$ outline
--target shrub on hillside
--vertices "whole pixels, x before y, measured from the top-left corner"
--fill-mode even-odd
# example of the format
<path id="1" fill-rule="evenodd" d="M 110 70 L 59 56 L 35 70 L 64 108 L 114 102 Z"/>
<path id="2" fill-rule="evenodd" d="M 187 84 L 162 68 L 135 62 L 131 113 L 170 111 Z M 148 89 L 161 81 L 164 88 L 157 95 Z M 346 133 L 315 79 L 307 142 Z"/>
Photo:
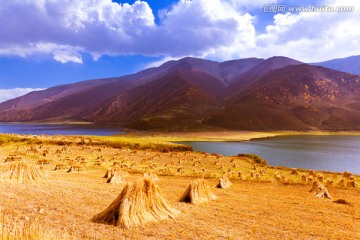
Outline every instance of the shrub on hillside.
<path id="1" fill-rule="evenodd" d="M 267 164 L 266 160 L 255 154 L 245 154 L 241 153 L 237 155 L 239 156 L 237 157 L 245 157 L 250 159 L 253 160 L 253 161 L 261 166 L 266 166 Z"/>

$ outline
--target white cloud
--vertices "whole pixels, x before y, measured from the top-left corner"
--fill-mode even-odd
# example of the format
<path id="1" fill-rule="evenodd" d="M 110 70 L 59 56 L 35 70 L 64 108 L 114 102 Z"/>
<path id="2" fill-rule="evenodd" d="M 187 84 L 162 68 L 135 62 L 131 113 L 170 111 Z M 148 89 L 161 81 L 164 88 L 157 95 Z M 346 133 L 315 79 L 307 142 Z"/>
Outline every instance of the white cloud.
<path id="1" fill-rule="evenodd" d="M 267 26 L 265 33 L 257 34 L 254 24 L 260 18 L 245 12 L 261 4 L 284 3 L 278 0 L 257 0 L 253 1 L 241 0 L 180 0 L 167 9 L 159 12 L 160 22 L 156 25 L 152 8 L 144 1 L 136 1 L 132 4 L 120 4 L 107 0 L 80 0 L 76 1 L 64 0 L 13 0 L 0 4 L 0 15 L 3 19 L 0 23 L 0 55 L 15 55 L 25 57 L 35 54 L 49 54 L 57 61 L 64 63 L 69 62 L 82 63 L 81 53 L 90 53 L 95 61 L 103 55 L 126 55 L 139 54 L 147 56 L 164 56 L 163 60 L 174 59 L 184 56 L 192 56 L 208 58 L 215 60 L 226 60 L 247 57 L 270 57 L 276 55 L 282 55 L 305 61 L 315 61 L 351 55 L 360 54 L 360 13 L 359 15 L 360 3 L 355 0 L 322 0 L 322 4 L 338 6 L 355 6 L 356 13 L 321 13 L 297 12 L 276 15 L 272 24 Z M 265 14 L 258 9 L 257 14 Z"/>
<path id="2" fill-rule="evenodd" d="M 54 58 L 55 60 L 60 62 L 63 63 L 71 62 L 78 63 L 82 64 L 82 60 L 81 55 L 77 52 L 71 49 L 58 49 L 60 50 L 56 50 L 53 52 Z"/>
<path id="3" fill-rule="evenodd" d="M 48 54 L 53 55 L 54 59 L 63 63 L 71 61 L 81 63 L 81 53 L 90 53 L 96 61 L 101 55 L 117 55 L 140 54 L 151 56 L 158 56 L 163 55 L 171 57 L 190 55 L 202 56 L 209 52 L 219 51 L 228 54 L 227 47 L 235 45 L 248 46 L 255 36 L 255 30 L 251 22 L 253 18 L 248 14 L 241 14 L 230 2 L 219 0 L 195 0 L 191 1 L 181 0 L 173 5 L 167 12 L 163 12 L 160 24 L 155 24 L 155 18 L 151 8 L 145 1 L 137 1 L 133 4 L 120 4 L 107 0 L 95 0 L 91 1 L 83 0 L 75 1 L 53 0 L 34 0 L 30 1 L 18 0 L 12 0 L 0 5 L 0 15 L 2 19 L 0 26 L 0 55 L 16 55 L 24 57 L 34 54 Z"/>
<path id="4" fill-rule="evenodd" d="M 247 9 L 259 8 L 260 9 L 262 5 L 270 4 L 274 4 L 280 1 L 278 0 L 231 0 L 229 1 L 237 7 Z"/>
<path id="5" fill-rule="evenodd" d="M 0 103 L 21 96 L 33 91 L 39 91 L 44 89 L 38 89 L 40 88 L 35 89 L 31 88 L 16 88 L 12 89 L 0 89 Z"/>
<path id="6" fill-rule="evenodd" d="M 306 12 L 279 14 L 275 15 L 273 24 L 266 27 L 266 33 L 257 36 L 256 49 L 255 48 L 256 55 L 260 55 L 263 57 L 268 57 L 280 54 L 307 62 L 321 61 L 334 58 L 345 57 L 352 55 L 360 54 L 360 47 L 356 44 L 360 38 L 360 2 L 349 0 L 344 0 L 340 1 L 327 1 L 328 6 L 355 6 L 355 12 L 343 13 L 345 12 Z"/>
<path id="7" fill-rule="evenodd" d="M 85 52 L 92 54 L 95 59 L 102 54 L 115 54 L 122 53 L 127 54 L 134 51 L 132 44 L 135 37 L 142 37 L 144 31 L 148 31 L 154 24 L 154 17 L 150 8 L 146 2 L 138 1 L 131 5 L 127 4 L 120 5 L 109 0 L 95 0 L 91 1 L 83 0 L 75 1 L 53 0 L 13 0 L 0 4 L 0 15 L 2 19 L 0 23 L 0 54 L 7 55 L 16 55 L 24 57 L 33 54 L 44 53 L 53 55 L 55 60 L 63 62 L 71 61 L 81 63 L 79 55 L 74 53 Z"/>
<path id="8" fill-rule="evenodd" d="M 184 56 L 182 57 L 164 57 L 159 60 L 157 60 L 145 65 L 144 68 L 145 69 L 150 68 L 157 67 L 167 62 L 171 61 L 175 61 L 180 59 L 184 57 L 186 56 Z"/>

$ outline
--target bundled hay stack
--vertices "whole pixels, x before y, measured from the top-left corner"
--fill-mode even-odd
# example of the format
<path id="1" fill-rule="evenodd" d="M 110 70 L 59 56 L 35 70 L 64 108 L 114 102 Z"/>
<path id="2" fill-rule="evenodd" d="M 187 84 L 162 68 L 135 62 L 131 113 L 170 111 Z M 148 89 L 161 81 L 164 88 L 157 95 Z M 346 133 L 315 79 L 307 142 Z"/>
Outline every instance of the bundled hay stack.
<path id="1" fill-rule="evenodd" d="M 0 182 L 7 182 L 26 183 L 33 182 L 46 181 L 46 177 L 45 177 L 43 172 L 38 168 L 38 166 L 28 163 L 24 162 L 20 162 L 16 161 L 18 162 L 11 162 L 0 165 Z"/>
<path id="2" fill-rule="evenodd" d="M 92 222 L 110 224 L 124 228 L 130 228 L 143 225 L 150 222 L 156 222 L 160 220 L 174 219 L 180 212 L 172 207 L 161 194 L 159 187 L 150 179 L 144 178 L 131 184 L 126 184 L 119 196 L 110 204 L 110 206 L 103 211 L 92 218 Z"/>
<path id="3" fill-rule="evenodd" d="M 85 171 L 84 167 L 80 165 L 75 165 L 71 166 L 68 170 L 67 173 L 75 172 L 76 171 L 78 172 Z"/>
<path id="4" fill-rule="evenodd" d="M 225 173 L 219 180 L 219 182 L 217 186 L 217 188 L 221 188 L 224 189 L 229 188 L 232 184 L 229 179 L 227 175 Z"/>
<path id="5" fill-rule="evenodd" d="M 69 167 L 65 164 L 61 163 L 59 164 L 57 164 L 54 169 L 54 171 L 61 170 L 62 169 L 66 169 Z"/>
<path id="6" fill-rule="evenodd" d="M 350 178 L 352 175 L 350 172 L 346 171 L 343 173 L 343 177 L 346 178 Z"/>
<path id="7" fill-rule="evenodd" d="M 144 173 L 144 178 L 151 179 L 153 181 L 157 181 L 161 180 L 159 178 L 154 172 L 151 171 L 149 172 Z"/>
<path id="8" fill-rule="evenodd" d="M 112 175 L 108 178 L 107 183 L 118 184 L 126 183 L 125 177 L 129 176 L 129 174 L 127 172 L 123 171 L 119 170 L 121 171 L 114 171 Z"/>
<path id="9" fill-rule="evenodd" d="M 6 158 L 4 162 L 8 162 L 21 161 L 22 157 L 21 159 L 21 156 L 17 156 L 17 155 L 12 154 L 10 155 Z"/>
<path id="10" fill-rule="evenodd" d="M 111 178 L 115 172 L 115 171 L 119 171 L 121 169 L 118 167 L 111 167 L 113 168 L 109 168 L 104 176 L 104 178 Z"/>
<path id="11" fill-rule="evenodd" d="M 327 198 L 331 199 L 332 198 L 329 193 L 327 189 L 319 182 L 318 181 L 314 181 L 313 185 L 312 186 L 312 187 L 309 192 L 315 192 L 314 195 L 314 196 L 318 197 Z"/>
<path id="12" fill-rule="evenodd" d="M 211 200 L 213 200 L 217 198 L 217 196 L 211 192 L 210 188 L 206 180 L 204 179 L 195 179 L 197 180 L 191 182 L 189 186 L 181 197 L 179 201 L 181 202 L 185 202 L 193 204 L 197 204 L 210 201 Z"/>

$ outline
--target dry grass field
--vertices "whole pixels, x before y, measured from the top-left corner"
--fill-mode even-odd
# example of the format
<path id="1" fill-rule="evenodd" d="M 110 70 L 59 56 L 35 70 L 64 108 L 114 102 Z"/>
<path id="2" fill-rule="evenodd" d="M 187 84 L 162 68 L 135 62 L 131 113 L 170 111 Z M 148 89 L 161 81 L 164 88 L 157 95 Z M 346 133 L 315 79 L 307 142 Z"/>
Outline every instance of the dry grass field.
<path id="1" fill-rule="evenodd" d="M 313 173 L 308 170 L 267 167 L 259 158 L 249 155 L 226 157 L 188 151 L 180 146 L 131 140 L 129 143 L 122 140 L 99 138 L 28 136 L 17 136 L 1 135 L 0 140 L 0 169 L 7 164 L 1 162 L 26 162 L 41 167 L 47 181 L 22 183 L 0 179 L 0 239 L 360 239 L 360 200 L 359 176 L 322 172 Z M 94 222 L 90 219 L 105 209 L 121 192 L 126 183 L 108 183 L 104 175 L 111 168 L 127 172 L 126 182 L 132 182 L 141 178 L 144 173 L 151 171 L 159 176 L 158 184 L 162 195 L 173 207 L 181 212 L 175 219 L 160 221 L 129 229 Z M 218 197 L 214 200 L 196 205 L 178 201 L 192 180 L 204 176 L 211 187 L 211 191 Z M 332 199 L 314 197 L 309 191 L 316 178 L 328 189 Z M 228 176 L 232 184 L 228 189 L 215 188 L 224 172 Z M 347 204 L 334 203 L 339 199 L 345 199 Z"/>

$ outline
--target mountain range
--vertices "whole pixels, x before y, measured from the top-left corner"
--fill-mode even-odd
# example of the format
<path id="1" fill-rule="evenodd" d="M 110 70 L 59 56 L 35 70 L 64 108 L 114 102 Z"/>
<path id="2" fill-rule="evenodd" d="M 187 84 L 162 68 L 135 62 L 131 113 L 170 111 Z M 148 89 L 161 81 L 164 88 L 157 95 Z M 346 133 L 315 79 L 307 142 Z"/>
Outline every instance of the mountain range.
<path id="1" fill-rule="evenodd" d="M 79 121 L 118 125 L 123 128 L 143 130 L 181 130 L 214 129 L 263 130 L 360 130 L 360 76 L 350 72 L 346 62 L 353 62 L 352 66 L 358 66 L 359 57 L 354 57 L 313 64 L 307 64 L 285 57 L 274 57 L 267 59 L 251 58 L 220 62 L 188 57 L 175 61 L 170 61 L 158 67 L 144 70 L 135 74 L 114 78 L 92 80 L 54 87 L 44 90 L 31 93 L 0 104 L 0 122 L 66 122 Z"/>
<path id="2" fill-rule="evenodd" d="M 310 63 L 313 65 L 321 66 L 329 68 L 340 71 L 356 74 L 360 75 L 360 56 L 349 56 L 351 57 L 341 58 L 335 59 L 327 61 L 316 63 Z"/>

